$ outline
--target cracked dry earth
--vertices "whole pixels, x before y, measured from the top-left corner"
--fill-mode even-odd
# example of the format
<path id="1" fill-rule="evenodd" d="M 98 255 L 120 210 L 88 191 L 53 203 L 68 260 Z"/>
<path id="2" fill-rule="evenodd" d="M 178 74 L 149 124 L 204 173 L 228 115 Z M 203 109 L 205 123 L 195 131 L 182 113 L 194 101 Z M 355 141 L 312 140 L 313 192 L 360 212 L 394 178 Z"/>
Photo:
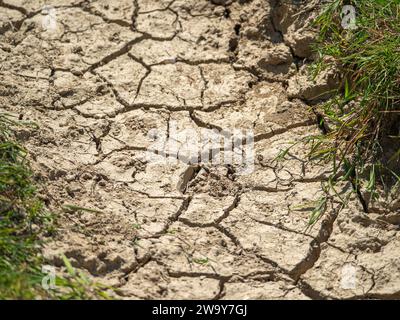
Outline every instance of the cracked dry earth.
<path id="1" fill-rule="evenodd" d="M 41 195 L 47 206 L 55 212 L 70 204 L 100 211 L 66 211 L 60 215 L 56 237 L 47 240 L 45 254 L 48 262 L 62 268 L 60 253 L 65 254 L 74 266 L 83 269 L 96 280 L 115 287 L 118 298 L 147 299 L 303 299 L 348 298 L 400 298 L 400 216 L 397 208 L 387 203 L 365 215 L 359 199 L 353 199 L 348 208 L 338 213 L 339 205 L 332 202 L 323 218 L 312 229 L 306 229 L 310 212 L 309 203 L 321 196 L 321 183 L 329 174 L 327 167 L 306 164 L 304 146 L 298 145 L 279 163 L 273 160 L 281 150 L 307 135 L 319 132 L 316 119 L 309 106 L 320 92 L 335 85 L 335 74 L 326 74 L 315 82 L 308 81 L 305 75 L 306 64 L 312 59 L 309 45 L 315 35 L 304 26 L 314 13 L 301 1 L 158 0 L 82 1 L 0 0 L 0 98 L 2 110 L 38 124 L 39 128 L 21 127 L 17 133 L 28 149 L 37 180 L 42 187 Z M 247 175 L 239 175 L 235 166 L 205 164 L 195 166 L 180 162 L 153 163 L 146 160 L 146 149 L 154 142 L 148 132 L 154 128 L 168 136 L 172 121 L 179 130 L 232 129 L 237 128 L 254 130 L 255 171 Z M 56 27 L 48 29 L 43 24 L 45 4 L 52 6 L 56 14 Z M 343 285 L 344 271 L 354 270 L 353 286 Z"/>

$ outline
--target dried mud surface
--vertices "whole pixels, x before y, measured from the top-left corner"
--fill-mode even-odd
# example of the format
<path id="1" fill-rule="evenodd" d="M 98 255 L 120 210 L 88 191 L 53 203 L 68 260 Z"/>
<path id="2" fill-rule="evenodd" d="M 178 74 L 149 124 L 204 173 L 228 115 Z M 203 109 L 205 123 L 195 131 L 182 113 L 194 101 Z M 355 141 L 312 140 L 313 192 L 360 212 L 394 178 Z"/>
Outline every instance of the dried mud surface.
<path id="1" fill-rule="evenodd" d="M 311 57 L 309 45 L 315 34 L 303 27 L 312 13 L 303 1 L 157 0 L 86 1 L 72 0 L 0 0 L 0 109 L 38 123 L 39 129 L 20 128 L 17 133 L 28 149 L 38 183 L 43 186 L 41 196 L 49 208 L 57 212 L 65 205 L 71 204 L 101 211 L 64 212 L 59 219 L 59 231 L 46 247 L 45 254 L 49 262 L 61 268 L 60 253 L 65 254 L 75 266 L 84 270 L 97 280 L 115 287 L 119 298 L 142 299 L 314 299 L 343 298 L 400 298 L 400 216 L 397 204 L 385 204 L 366 215 L 359 200 L 355 198 L 347 209 L 337 214 L 338 208 L 334 203 L 320 222 L 310 230 L 306 230 L 310 210 L 303 205 L 319 197 L 322 183 L 329 173 L 325 167 L 306 164 L 304 146 L 295 147 L 281 164 L 274 161 L 279 151 L 303 136 L 319 132 L 315 115 L 307 107 L 323 90 L 336 85 L 335 74 L 326 74 L 315 82 L 307 80 L 304 63 Z M 172 121 L 181 129 L 241 128 L 254 130 L 255 136 L 255 171 L 249 175 L 237 175 L 234 166 L 210 165 L 195 167 L 182 163 L 153 163 L 146 161 L 145 151 L 151 143 L 148 132 L 154 128 L 168 135 Z M 57 24 L 54 30 L 44 30 L 42 8 L 46 3 L 56 10 Z M 356 271 L 356 285 L 350 288 L 343 286 L 343 269 L 351 265 Z"/>

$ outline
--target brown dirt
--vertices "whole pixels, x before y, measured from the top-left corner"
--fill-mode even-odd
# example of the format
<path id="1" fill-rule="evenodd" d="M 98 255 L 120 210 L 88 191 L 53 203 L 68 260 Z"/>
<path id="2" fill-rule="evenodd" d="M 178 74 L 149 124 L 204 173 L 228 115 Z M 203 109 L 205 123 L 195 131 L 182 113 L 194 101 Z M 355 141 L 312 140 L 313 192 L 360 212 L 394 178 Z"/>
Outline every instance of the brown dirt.
<path id="1" fill-rule="evenodd" d="M 336 74 L 330 72 L 312 83 L 305 74 L 306 63 L 310 61 L 310 43 L 315 35 L 304 26 L 313 13 L 301 1 L 231 0 L 139 0 L 105 1 L 53 0 L 45 2 L 56 10 L 57 24 L 55 29 L 47 30 L 42 26 L 44 1 L 0 0 L 0 95 L 1 109 L 37 123 L 40 130 L 20 129 L 18 134 L 28 149 L 46 205 L 57 213 L 63 205 L 72 204 L 103 212 L 66 212 L 60 215 L 58 234 L 46 246 L 45 254 L 51 264 L 61 267 L 60 253 L 64 253 L 76 267 L 83 269 L 97 280 L 114 286 L 120 298 L 249 299 L 396 298 L 400 298 L 400 213 L 388 207 L 366 215 L 357 198 L 338 216 L 335 203 L 313 229 L 305 231 L 310 209 L 301 207 L 320 196 L 321 184 L 328 174 L 326 167 L 306 164 L 304 146 L 295 147 L 283 164 L 273 161 L 279 151 L 304 136 L 318 131 L 315 118 L 307 106 L 323 91 L 337 84 Z M 182 163 L 151 163 L 146 161 L 145 150 L 152 142 L 147 133 L 154 128 L 167 134 L 173 121 L 179 129 L 236 128 L 252 129 L 255 134 L 255 171 L 249 175 L 236 175 L 235 167 L 203 165 L 202 169 Z M 356 285 L 349 289 L 342 285 L 344 267 L 351 265 L 356 271 Z"/>

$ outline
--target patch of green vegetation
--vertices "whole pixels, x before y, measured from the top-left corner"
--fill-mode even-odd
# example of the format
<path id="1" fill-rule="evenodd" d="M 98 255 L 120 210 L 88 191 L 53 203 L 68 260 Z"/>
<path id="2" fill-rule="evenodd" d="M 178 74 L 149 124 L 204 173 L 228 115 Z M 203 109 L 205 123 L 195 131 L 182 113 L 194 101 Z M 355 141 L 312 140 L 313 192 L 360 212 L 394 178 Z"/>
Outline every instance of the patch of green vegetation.
<path id="1" fill-rule="evenodd" d="M 134 238 L 132 241 L 132 245 L 135 247 L 139 247 L 143 249 L 144 247 L 141 245 L 140 240 L 139 238 L 135 237 Z"/>
<path id="2" fill-rule="evenodd" d="M 343 173 L 340 180 L 350 180 L 357 192 L 369 195 L 369 200 L 372 201 L 381 194 L 388 194 L 399 187 L 400 163 L 400 9 L 399 0 L 358 0 L 350 1 L 336 0 L 330 4 L 315 22 L 321 29 L 317 47 L 320 58 L 316 65 L 318 70 L 332 64 L 339 68 L 343 76 L 343 85 L 336 93 L 335 97 L 325 104 L 321 110 L 325 123 L 321 123 L 327 131 L 325 135 L 312 139 L 311 158 L 331 162 L 333 169 L 333 181 L 337 181 L 339 172 Z M 341 16 L 343 5 L 354 5 L 356 15 L 355 28 L 347 29 L 342 26 L 343 16 Z M 328 63 L 326 57 L 331 57 Z"/>
<path id="3" fill-rule="evenodd" d="M 194 262 L 197 264 L 203 265 L 207 265 L 209 262 L 210 261 L 209 258 L 205 257 L 206 258 L 197 258 L 193 259 L 193 263 Z"/>
<path id="4" fill-rule="evenodd" d="M 41 240 L 44 234 L 50 235 L 54 231 L 53 216 L 47 212 L 36 194 L 36 189 L 32 179 L 32 173 L 26 159 L 27 153 L 16 141 L 12 128 L 21 125 L 10 116 L 0 112 L 0 299 L 65 299 L 108 298 L 104 291 L 106 288 L 92 282 L 82 274 L 75 271 L 65 257 L 64 261 L 68 272 L 67 276 L 55 277 L 55 288 L 51 290 L 45 290 L 42 286 L 42 280 L 46 274 L 42 272 L 43 259 L 41 255 Z"/>
<path id="5" fill-rule="evenodd" d="M 139 230 L 142 228 L 140 224 L 134 223 L 133 226 L 134 229 Z"/>
<path id="6" fill-rule="evenodd" d="M 17 144 L 10 130 L 11 126 L 18 125 L 5 114 L 0 114 L 0 242 L 0 298 L 30 299 L 43 294 L 40 285 L 42 276 L 40 268 L 39 245 L 38 235 L 48 224 L 50 216 L 44 213 L 42 203 L 35 197 L 35 189 L 31 180 L 32 174 L 26 163 L 26 152 L 21 146 Z"/>
<path id="7" fill-rule="evenodd" d="M 319 36 L 315 45 L 315 50 L 318 54 L 318 59 L 311 68 L 315 76 L 327 68 L 334 67 L 342 74 L 342 85 L 332 94 L 333 98 L 321 105 L 315 107 L 315 111 L 321 116 L 320 128 L 325 132 L 320 135 L 310 136 L 300 142 L 310 145 L 309 160 L 318 161 L 331 166 L 333 172 L 323 188 L 330 195 L 320 199 L 310 219 L 310 225 L 314 224 L 324 213 L 327 200 L 333 195 L 345 204 L 349 197 L 344 198 L 339 195 L 335 188 L 341 180 L 351 182 L 354 191 L 362 199 L 364 210 L 368 213 L 368 208 L 377 198 L 392 196 L 398 193 L 400 182 L 400 0 L 333 0 L 326 4 L 315 23 L 319 30 Z M 348 28 L 343 24 L 348 13 L 342 11 L 345 5 L 351 5 L 355 10 L 355 24 L 353 28 Z M 286 149 L 278 157 L 283 158 L 290 150 Z"/>
<path id="8" fill-rule="evenodd" d="M 63 205 L 62 208 L 65 212 L 71 213 L 78 212 L 82 212 L 99 213 L 104 213 L 101 211 L 89 208 L 87 208 L 70 204 L 65 204 L 67 205 Z"/>
<path id="9" fill-rule="evenodd" d="M 67 257 L 62 256 L 67 271 L 67 275 L 62 277 L 57 277 L 55 283 L 57 290 L 50 291 L 54 298 L 65 300 L 69 300 L 73 299 L 86 300 L 95 298 L 96 299 L 104 299 L 108 300 L 112 297 L 108 294 L 107 294 L 106 290 L 114 291 L 114 289 L 106 286 L 102 284 L 91 281 L 84 273 L 75 269 L 71 264 Z"/>

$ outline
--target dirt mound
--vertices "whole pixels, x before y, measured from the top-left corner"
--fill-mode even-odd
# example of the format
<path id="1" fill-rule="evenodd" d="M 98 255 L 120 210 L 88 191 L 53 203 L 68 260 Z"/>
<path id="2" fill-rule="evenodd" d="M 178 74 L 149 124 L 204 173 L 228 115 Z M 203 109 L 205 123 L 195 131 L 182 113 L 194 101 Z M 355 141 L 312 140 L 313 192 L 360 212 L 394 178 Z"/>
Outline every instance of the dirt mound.
<path id="1" fill-rule="evenodd" d="M 329 174 L 324 167 L 306 164 L 304 148 L 300 145 L 292 150 L 281 164 L 275 161 L 277 154 L 292 142 L 319 130 L 314 116 L 307 106 L 323 91 L 338 84 L 336 74 L 328 74 L 313 82 L 303 72 L 311 58 L 310 46 L 315 33 L 305 26 L 314 13 L 303 1 L 215 1 L 195 0 L 47 1 L 44 9 L 42 1 L 1 0 L 0 15 L 10 21 L 0 26 L 0 98 L 2 109 L 39 124 L 40 130 L 20 130 L 19 135 L 27 147 L 47 206 L 55 211 L 69 204 L 95 209 L 100 212 L 68 210 L 60 217 L 58 235 L 46 247 L 45 254 L 51 264 L 61 267 L 60 253 L 64 253 L 74 266 L 85 270 L 98 280 L 116 287 L 119 297 L 134 298 L 258 299 L 282 298 L 305 299 L 311 298 L 400 297 L 400 234 L 398 230 L 399 215 L 392 212 L 365 215 L 356 198 L 339 216 L 334 204 L 321 222 L 306 232 L 309 214 L 308 204 L 320 196 L 321 183 Z M 154 145 L 155 138 L 163 136 L 185 146 L 181 132 L 191 132 L 191 136 L 213 129 L 222 134 L 235 128 L 252 131 L 254 135 L 254 167 L 249 174 L 242 174 L 235 164 L 193 164 L 183 161 L 150 161 L 146 151 Z M 158 151 L 159 159 L 166 159 L 166 155 Z M 388 214 L 394 219 L 381 219 Z"/>

